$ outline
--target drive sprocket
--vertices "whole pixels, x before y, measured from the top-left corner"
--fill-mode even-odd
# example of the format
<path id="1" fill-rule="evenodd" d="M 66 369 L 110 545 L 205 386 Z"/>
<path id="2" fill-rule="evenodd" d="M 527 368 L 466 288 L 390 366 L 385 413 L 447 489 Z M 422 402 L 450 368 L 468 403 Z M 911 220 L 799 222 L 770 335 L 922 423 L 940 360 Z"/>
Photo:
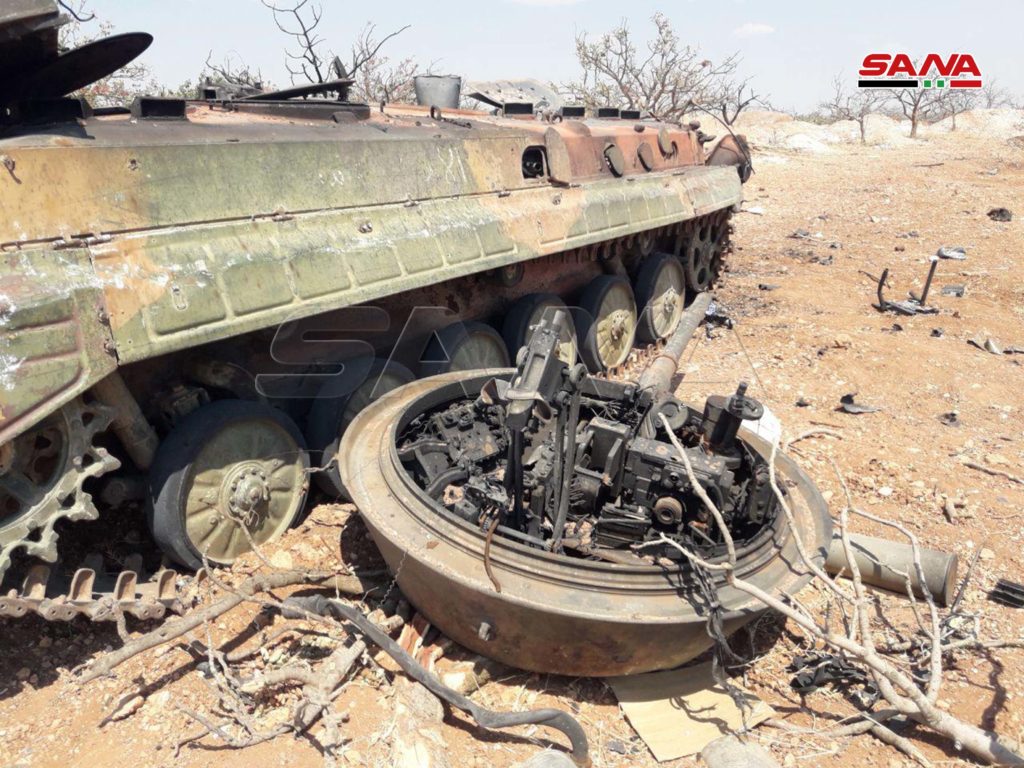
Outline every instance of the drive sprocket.
<path id="1" fill-rule="evenodd" d="M 113 418 L 113 410 L 104 405 L 77 397 L 53 414 L 0 448 L 0 581 L 10 566 L 13 553 L 20 548 L 28 555 L 51 563 L 57 560 L 57 536 L 55 525 L 61 519 L 76 521 L 97 519 L 98 512 L 89 493 L 83 489 L 86 481 L 120 468 L 121 462 L 104 448 L 94 443 L 94 438 L 108 428 Z"/>

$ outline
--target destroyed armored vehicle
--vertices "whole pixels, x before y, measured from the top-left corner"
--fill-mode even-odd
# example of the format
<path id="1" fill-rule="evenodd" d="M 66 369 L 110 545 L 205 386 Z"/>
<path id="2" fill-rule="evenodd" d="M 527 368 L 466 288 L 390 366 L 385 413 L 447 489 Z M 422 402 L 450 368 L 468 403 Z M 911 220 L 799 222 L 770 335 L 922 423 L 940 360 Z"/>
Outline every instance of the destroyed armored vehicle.
<path id="1" fill-rule="evenodd" d="M 709 153 L 698 125 L 661 124 L 631 115 L 511 114 L 351 103 L 345 80 L 281 91 L 193 101 L 141 97 L 126 107 L 93 106 L 74 92 L 127 64 L 152 42 L 147 34 L 120 35 L 61 52 L 57 32 L 64 19 L 50 0 L 24 0 L 0 11 L 0 575 L 25 577 L 25 588 L 0 595 L 0 614 L 42 613 L 51 618 L 109 615 L 96 607 L 107 563 L 78 559 L 50 568 L 75 529 L 66 522 L 95 519 L 105 509 L 135 507 L 168 560 L 190 568 L 231 563 L 239 554 L 284 532 L 301 515 L 312 480 L 333 497 L 346 493 L 334 459 L 340 436 L 367 402 L 427 374 L 508 366 L 545 310 L 574 306 L 559 352 L 595 374 L 623 366 L 635 345 L 655 345 L 672 333 L 688 300 L 715 281 L 749 164 L 744 142 L 728 135 Z M 171 603 L 169 570 L 145 586 L 133 560 L 110 590 L 135 615 L 158 615 Z"/>
<path id="2" fill-rule="evenodd" d="M 542 320 L 513 371 L 451 373 L 407 385 L 363 410 L 342 442 L 339 458 L 343 478 L 405 596 L 446 635 L 490 658 L 533 671 L 575 676 L 620 675 L 672 668 L 694 658 L 765 610 L 765 604 L 734 587 L 720 568 L 734 552 L 736 574 L 775 595 L 796 594 L 823 565 L 833 529 L 824 499 L 806 475 L 762 438 L 741 426 L 759 420 L 765 409 L 740 385 L 733 396 L 711 396 L 699 411 L 671 395 L 671 381 L 689 333 L 661 354 L 671 365 L 651 365 L 635 384 L 588 376 L 583 365 L 569 366 L 557 357 L 568 315 L 558 310 Z"/>

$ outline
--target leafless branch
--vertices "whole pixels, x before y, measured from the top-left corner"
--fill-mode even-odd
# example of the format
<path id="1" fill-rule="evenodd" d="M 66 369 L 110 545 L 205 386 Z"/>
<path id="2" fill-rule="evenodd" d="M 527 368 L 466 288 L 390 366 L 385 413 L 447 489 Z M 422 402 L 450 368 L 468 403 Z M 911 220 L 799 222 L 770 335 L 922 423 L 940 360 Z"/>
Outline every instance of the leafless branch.
<path id="1" fill-rule="evenodd" d="M 922 690 L 915 679 L 878 650 L 872 623 L 871 604 L 867 597 L 849 538 L 848 521 L 850 514 L 856 514 L 894 527 L 910 539 L 916 570 L 920 579 L 923 569 L 916 539 L 904 526 L 886 521 L 855 508 L 847 485 L 840 475 L 847 501 L 840 509 L 838 529 L 850 568 L 854 595 L 852 606 L 858 636 L 835 633 L 824 623 L 795 608 L 781 596 L 769 593 L 736 574 L 736 556 L 729 531 L 720 512 L 711 500 L 698 492 L 701 500 L 719 526 L 728 554 L 726 562 L 712 564 L 663 534 L 659 542 L 674 548 L 696 566 L 724 573 L 728 584 L 791 620 L 813 639 L 864 666 L 873 677 L 883 698 L 895 714 L 908 716 L 957 743 L 976 757 L 990 764 L 1024 765 L 1024 757 L 1019 746 L 1004 742 L 995 734 L 959 719 L 939 708 L 937 702 L 942 683 L 942 641 L 937 610 L 933 599 L 928 598 L 931 626 L 926 632 L 930 649 L 929 659 L 930 675 L 926 689 Z M 864 716 L 866 722 L 862 727 L 887 743 L 902 749 L 918 761 L 920 754 L 912 744 L 892 733 L 877 716 Z M 775 476 L 775 462 L 778 446 L 776 440 L 768 463 L 772 488 L 780 505 L 789 517 L 790 511 L 789 501 L 779 488 Z M 813 567 L 814 574 L 820 582 L 831 585 L 833 592 L 844 595 L 834 580 Z M 791 520 L 790 533 L 799 544 L 801 555 L 805 552 L 798 527 Z M 678 452 L 685 458 L 685 452 L 675 445 Z M 672 434 L 670 425 L 665 423 L 668 434 Z"/>
<path id="2" fill-rule="evenodd" d="M 590 107 L 615 106 L 638 110 L 657 119 L 678 121 L 698 107 L 714 111 L 733 123 L 741 111 L 757 100 L 756 94 L 744 92 L 749 87 L 747 81 L 733 81 L 739 62 L 736 54 L 717 62 L 705 58 L 698 48 L 683 44 L 666 16 L 658 12 L 652 19 L 656 32 L 649 43 L 638 45 L 626 21 L 592 42 L 584 33 L 576 39 L 576 55 L 583 74 L 578 80 L 561 85 L 558 90 L 568 98 Z"/>

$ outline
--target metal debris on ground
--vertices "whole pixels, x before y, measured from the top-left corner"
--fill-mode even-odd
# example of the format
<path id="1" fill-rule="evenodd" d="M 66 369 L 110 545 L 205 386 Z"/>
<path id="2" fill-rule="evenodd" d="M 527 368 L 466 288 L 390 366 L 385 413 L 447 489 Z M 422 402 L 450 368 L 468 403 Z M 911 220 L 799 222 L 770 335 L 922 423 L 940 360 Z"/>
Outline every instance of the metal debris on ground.
<path id="1" fill-rule="evenodd" d="M 987 215 L 991 220 L 999 222 L 1010 222 L 1012 219 L 1012 213 L 1009 209 L 1001 207 L 989 209 Z"/>
<path id="2" fill-rule="evenodd" d="M 794 239 L 821 239 L 821 233 L 815 233 L 813 234 L 807 230 L 803 229 L 797 229 L 787 237 Z"/>
<path id="3" fill-rule="evenodd" d="M 855 402 L 856 393 L 851 393 L 843 396 L 840 401 L 840 406 L 835 410 L 855 415 L 874 413 L 882 410 L 880 408 Z"/>
<path id="4" fill-rule="evenodd" d="M 885 269 L 878 281 L 877 288 L 877 304 L 872 305 L 880 312 L 892 311 L 898 314 L 911 316 L 919 314 L 938 314 L 938 309 L 926 305 L 931 283 L 935 273 L 938 260 L 933 257 L 924 288 L 920 297 L 910 293 L 908 300 L 896 301 L 890 301 L 884 298 L 884 291 L 889 274 L 889 268 Z"/>
<path id="5" fill-rule="evenodd" d="M 713 300 L 708 307 L 705 316 L 706 331 L 710 339 L 710 331 L 713 326 L 724 327 L 731 330 L 734 325 L 733 319 L 727 315 L 721 305 Z"/>
<path id="6" fill-rule="evenodd" d="M 950 260 L 966 260 L 966 249 L 962 246 L 944 246 L 939 248 L 936 255 L 941 259 Z"/>
<path id="7" fill-rule="evenodd" d="M 847 693 L 854 704 L 864 710 L 870 710 L 880 698 L 880 692 L 866 671 L 838 655 L 821 652 L 812 652 L 805 655 L 796 657 L 787 668 L 793 675 L 789 686 L 802 695 L 809 694 L 827 686 L 834 686 Z"/>
<path id="8" fill-rule="evenodd" d="M 1024 584 L 1014 582 L 1004 579 L 999 579 L 994 587 L 989 594 L 989 599 L 1008 606 L 1016 608 L 1024 608 Z"/>
<path id="9" fill-rule="evenodd" d="M 964 297 L 966 290 L 966 286 L 962 284 L 956 285 L 947 285 L 942 287 L 941 291 L 943 295 L 957 297 Z"/>

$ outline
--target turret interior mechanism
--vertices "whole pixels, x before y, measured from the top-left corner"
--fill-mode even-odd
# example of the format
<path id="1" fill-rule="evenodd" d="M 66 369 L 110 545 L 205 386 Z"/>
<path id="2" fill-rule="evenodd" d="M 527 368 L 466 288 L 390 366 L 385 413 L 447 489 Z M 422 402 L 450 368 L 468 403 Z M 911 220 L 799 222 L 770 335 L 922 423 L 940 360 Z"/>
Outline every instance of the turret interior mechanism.
<path id="1" fill-rule="evenodd" d="M 570 366 L 558 359 L 557 349 L 566 315 L 562 310 L 544 319 L 519 353 L 515 375 L 492 379 L 475 398 L 450 402 L 415 416 L 399 434 L 398 455 L 419 486 L 447 512 L 487 532 L 559 554 L 624 563 L 638 563 L 638 555 L 683 559 L 677 548 L 659 542 L 663 535 L 707 558 L 725 553 L 720 529 L 694 489 L 697 482 L 722 513 L 737 547 L 775 521 L 779 505 L 771 487 L 767 461 L 736 437 L 743 422 L 760 418 L 764 410 L 741 383 L 734 395 L 709 397 L 702 413 L 684 405 L 663 389 L 588 377 L 582 365 Z M 666 423 L 685 452 L 692 474 L 666 432 Z"/>

